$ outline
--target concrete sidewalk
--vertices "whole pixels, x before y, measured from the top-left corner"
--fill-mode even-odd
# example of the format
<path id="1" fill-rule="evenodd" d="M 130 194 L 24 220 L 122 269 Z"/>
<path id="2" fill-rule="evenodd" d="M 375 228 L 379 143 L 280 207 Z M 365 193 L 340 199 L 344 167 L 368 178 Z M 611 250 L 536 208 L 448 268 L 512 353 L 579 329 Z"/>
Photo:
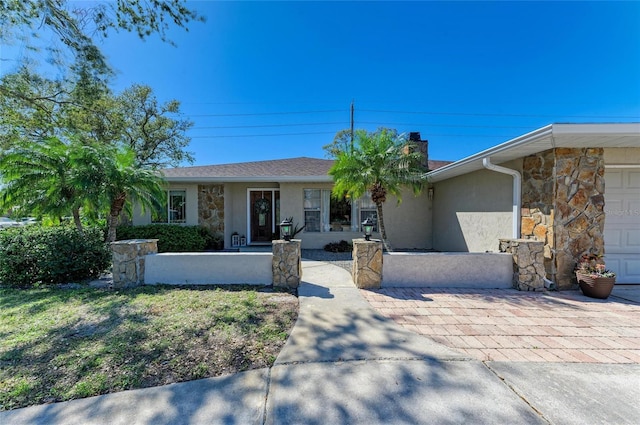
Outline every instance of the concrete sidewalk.
<path id="1" fill-rule="evenodd" d="M 426 424 L 493 423 L 497 424 L 576 423 L 635 423 L 640 414 L 640 365 L 603 365 L 482 362 L 403 328 L 370 307 L 353 284 L 348 271 L 326 263 L 303 261 L 303 283 L 299 289 L 300 311 L 298 320 L 287 343 L 272 368 L 154 388 L 129 391 L 67 402 L 33 407 L 0 413 L 0 424 Z"/>

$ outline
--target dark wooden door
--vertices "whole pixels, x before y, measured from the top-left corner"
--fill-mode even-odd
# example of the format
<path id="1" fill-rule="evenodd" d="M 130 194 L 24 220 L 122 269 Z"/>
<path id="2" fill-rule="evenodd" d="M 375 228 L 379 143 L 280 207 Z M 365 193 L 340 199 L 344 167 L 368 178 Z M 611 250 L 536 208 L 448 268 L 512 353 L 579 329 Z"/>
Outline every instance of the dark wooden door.
<path id="1" fill-rule="evenodd" d="M 273 191 L 250 191 L 250 204 L 251 242 L 271 242 L 273 238 L 273 214 L 274 212 Z"/>

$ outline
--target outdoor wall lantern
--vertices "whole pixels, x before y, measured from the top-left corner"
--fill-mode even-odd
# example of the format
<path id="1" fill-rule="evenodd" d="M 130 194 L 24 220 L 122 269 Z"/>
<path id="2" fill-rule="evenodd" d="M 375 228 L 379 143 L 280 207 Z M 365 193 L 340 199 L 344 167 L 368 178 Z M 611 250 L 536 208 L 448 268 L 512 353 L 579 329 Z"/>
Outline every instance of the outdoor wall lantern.
<path id="1" fill-rule="evenodd" d="M 286 241 L 290 241 L 291 239 L 292 226 L 292 222 L 286 219 L 285 219 L 280 223 L 281 237 Z"/>
<path id="2" fill-rule="evenodd" d="M 374 225 L 374 222 L 372 221 L 370 217 L 367 217 L 363 223 L 362 221 L 362 225 L 365 233 L 365 239 L 366 241 L 370 241 Z"/>
<path id="3" fill-rule="evenodd" d="M 428 190 L 428 200 L 433 200 L 434 196 L 434 187 L 429 187 Z"/>

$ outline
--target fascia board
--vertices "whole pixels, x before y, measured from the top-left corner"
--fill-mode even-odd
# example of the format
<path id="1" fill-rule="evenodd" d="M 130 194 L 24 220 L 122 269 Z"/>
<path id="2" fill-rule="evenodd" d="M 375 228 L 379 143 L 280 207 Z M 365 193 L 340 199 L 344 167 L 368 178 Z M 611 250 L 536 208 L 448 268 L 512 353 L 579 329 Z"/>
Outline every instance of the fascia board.
<path id="1" fill-rule="evenodd" d="M 428 181 L 435 182 L 463 174 L 461 168 L 470 165 L 477 161 L 477 169 L 482 169 L 482 159 L 488 157 L 511 150 L 526 144 L 541 140 L 553 134 L 553 125 L 546 126 L 523 135 L 455 162 L 446 166 L 433 171 L 426 174 Z"/>

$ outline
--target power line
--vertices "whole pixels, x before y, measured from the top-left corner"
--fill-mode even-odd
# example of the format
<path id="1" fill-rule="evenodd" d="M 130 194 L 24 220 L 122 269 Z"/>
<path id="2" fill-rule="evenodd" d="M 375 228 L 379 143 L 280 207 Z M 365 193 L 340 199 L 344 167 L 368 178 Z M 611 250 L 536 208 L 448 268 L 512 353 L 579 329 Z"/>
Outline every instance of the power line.
<path id="1" fill-rule="evenodd" d="M 335 132 L 305 132 L 301 133 L 284 133 L 262 134 L 233 135 L 219 135 L 197 136 L 190 136 L 191 139 L 227 138 L 241 138 L 264 137 L 280 137 L 291 136 L 314 135 L 320 135 L 331 134 L 335 135 Z M 438 137 L 464 137 L 468 138 L 473 137 L 496 138 L 509 138 L 514 136 L 512 135 L 494 135 L 462 134 L 447 134 L 429 133 L 429 137 L 437 136 Z"/>
<path id="2" fill-rule="evenodd" d="M 512 129 L 530 129 L 532 126 L 494 126 L 472 125 L 450 124 L 446 125 L 442 124 L 418 123 L 399 123 L 384 121 L 384 124 L 392 125 L 432 127 L 469 128 L 486 128 L 493 129 L 491 128 Z M 367 124 L 382 124 L 378 121 L 359 121 L 356 123 Z"/>
<path id="3" fill-rule="evenodd" d="M 244 116 L 259 116 L 282 115 L 305 114 L 322 113 L 345 112 L 345 110 L 339 109 L 337 110 L 327 110 L 305 111 L 297 111 L 277 112 L 255 113 L 244 113 L 222 114 L 188 114 L 189 116 L 194 117 L 221 117 Z"/>
<path id="4" fill-rule="evenodd" d="M 191 136 L 190 139 L 213 138 L 235 138 L 266 137 L 274 137 L 291 136 L 312 135 L 335 134 L 335 132 L 308 132 L 304 133 L 284 133 L 264 134 L 242 135 L 222 135 L 200 136 Z"/>
<path id="5" fill-rule="evenodd" d="M 313 123 L 291 124 L 278 124 L 256 125 L 248 125 L 226 126 L 209 126 L 199 127 L 201 126 L 192 127 L 192 129 L 222 129 L 245 128 L 259 128 L 282 127 L 310 126 L 323 125 L 330 125 L 345 124 L 344 120 L 339 122 L 335 122 Z"/>
<path id="6" fill-rule="evenodd" d="M 503 117 L 520 117 L 543 118 L 556 118 L 560 117 L 573 118 L 626 118 L 630 119 L 639 118 L 638 116 L 616 116 L 594 115 L 565 115 L 561 114 L 551 115 L 525 114 L 490 113 L 467 113 L 445 112 L 423 111 L 403 111 L 383 110 L 361 109 L 359 111 L 363 112 L 386 113 L 413 114 L 432 115 L 472 116 L 480 116 Z"/>

